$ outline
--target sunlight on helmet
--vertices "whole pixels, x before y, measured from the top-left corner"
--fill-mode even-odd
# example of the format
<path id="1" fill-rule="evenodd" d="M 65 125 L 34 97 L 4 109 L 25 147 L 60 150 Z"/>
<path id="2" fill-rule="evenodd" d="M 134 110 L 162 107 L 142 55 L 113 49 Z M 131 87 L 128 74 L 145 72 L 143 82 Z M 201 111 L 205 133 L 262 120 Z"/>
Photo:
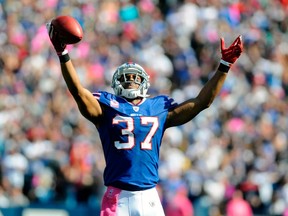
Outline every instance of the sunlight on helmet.
<path id="1" fill-rule="evenodd" d="M 124 97 L 129 99 L 133 99 L 139 97 L 150 97 L 147 93 L 148 89 L 150 86 L 149 80 L 149 76 L 141 66 L 135 63 L 124 63 L 116 69 L 112 79 L 112 83 L 111 87 L 112 87 L 115 93 L 115 95 Z M 125 89 L 123 85 L 121 84 L 123 83 L 132 82 L 127 80 L 127 75 L 129 74 L 135 74 L 135 78 L 133 82 L 134 82 L 139 85 L 138 89 Z M 141 82 L 139 78 L 139 76 L 141 78 Z"/>

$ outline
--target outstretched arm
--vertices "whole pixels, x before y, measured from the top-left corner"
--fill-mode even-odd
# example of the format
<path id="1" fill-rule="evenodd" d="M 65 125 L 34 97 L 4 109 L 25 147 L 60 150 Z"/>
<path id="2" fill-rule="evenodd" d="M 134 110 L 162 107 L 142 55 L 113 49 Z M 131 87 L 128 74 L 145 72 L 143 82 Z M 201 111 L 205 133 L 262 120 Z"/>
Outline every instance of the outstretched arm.
<path id="1" fill-rule="evenodd" d="M 220 64 L 216 72 L 213 76 L 204 86 L 196 98 L 190 99 L 180 104 L 168 113 L 166 121 L 166 128 L 181 125 L 189 121 L 195 117 L 199 113 L 210 106 L 220 91 L 223 85 L 226 78 L 228 72 L 230 68 L 240 56 L 243 50 L 242 36 L 238 36 L 234 42 L 226 49 L 224 43 L 224 39 L 222 38 L 220 39 L 221 51 L 222 57 L 220 61 Z"/>
<path id="2" fill-rule="evenodd" d="M 53 25 L 47 23 L 47 28 L 51 42 L 54 47 L 56 51 L 60 61 L 62 74 L 67 86 L 69 90 L 76 102 L 82 115 L 92 122 L 97 126 L 100 118 L 102 114 L 102 109 L 98 101 L 94 97 L 92 93 L 81 85 L 80 80 L 73 65 L 68 53 L 66 49 L 66 45 L 62 43 L 58 40 L 57 32 L 54 32 Z"/>

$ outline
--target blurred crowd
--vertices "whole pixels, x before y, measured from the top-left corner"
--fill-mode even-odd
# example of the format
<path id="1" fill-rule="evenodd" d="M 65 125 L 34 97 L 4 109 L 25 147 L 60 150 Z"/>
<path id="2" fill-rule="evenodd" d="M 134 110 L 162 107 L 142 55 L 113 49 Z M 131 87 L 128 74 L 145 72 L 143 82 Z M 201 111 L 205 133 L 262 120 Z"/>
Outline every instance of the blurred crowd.
<path id="1" fill-rule="evenodd" d="M 58 15 L 70 15 L 77 19 L 83 28 L 84 37 L 80 43 L 68 46 L 70 55 L 83 85 L 92 91 L 99 89 L 111 92 L 111 78 L 116 67 L 127 61 L 137 62 L 147 70 L 151 80 L 150 95 L 167 94 L 179 102 L 195 96 L 217 68 L 220 58 L 220 37 L 224 38 L 227 47 L 239 34 L 243 35 L 244 52 L 230 71 L 220 94 L 209 109 L 205 110 L 190 122 L 182 126 L 168 129 L 163 138 L 159 168 L 160 182 L 158 187 L 167 216 L 196 215 L 233 215 L 233 211 L 240 205 L 244 215 L 288 215 L 288 53 L 288 0 L 134 0 L 0 0 L 0 208 L 24 206 L 34 203 L 46 204 L 61 203 L 71 207 L 81 204 L 99 206 L 104 189 L 102 175 L 105 163 L 96 127 L 82 117 L 62 78 L 58 58 L 49 41 L 45 25 Z"/>

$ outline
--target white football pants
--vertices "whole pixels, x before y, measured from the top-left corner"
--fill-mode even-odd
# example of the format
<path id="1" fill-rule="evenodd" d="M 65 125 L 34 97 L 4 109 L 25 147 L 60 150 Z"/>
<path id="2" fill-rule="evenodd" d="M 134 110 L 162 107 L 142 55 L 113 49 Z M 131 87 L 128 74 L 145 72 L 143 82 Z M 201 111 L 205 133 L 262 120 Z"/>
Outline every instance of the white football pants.
<path id="1" fill-rule="evenodd" d="M 141 191 L 128 191 L 109 186 L 106 191 L 103 197 L 102 201 L 101 212 L 101 216 L 165 216 L 164 211 L 156 188 L 153 188 Z"/>

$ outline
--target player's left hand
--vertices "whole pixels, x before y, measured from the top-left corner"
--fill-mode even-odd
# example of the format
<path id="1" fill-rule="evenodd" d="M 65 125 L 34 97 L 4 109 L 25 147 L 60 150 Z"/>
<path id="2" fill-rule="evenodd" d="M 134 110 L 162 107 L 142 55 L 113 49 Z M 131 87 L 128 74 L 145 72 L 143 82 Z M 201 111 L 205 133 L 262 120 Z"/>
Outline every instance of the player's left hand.
<path id="1" fill-rule="evenodd" d="M 221 48 L 222 60 L 223 60 L 231 65 L 228 66 L 232 66 L 240 56 L 243 50 L 242 36 L 240 34 L 231 45 L 227 48 L 225 48 L 225 43 L 223 38 L 220 38 Z"/>

